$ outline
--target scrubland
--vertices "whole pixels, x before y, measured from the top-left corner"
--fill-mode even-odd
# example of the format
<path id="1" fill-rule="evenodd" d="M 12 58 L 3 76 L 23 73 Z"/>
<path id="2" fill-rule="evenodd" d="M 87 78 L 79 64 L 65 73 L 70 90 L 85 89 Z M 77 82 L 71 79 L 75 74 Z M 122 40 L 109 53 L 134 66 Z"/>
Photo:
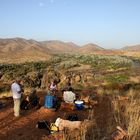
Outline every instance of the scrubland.
<path id="1" fill-rule="evenodd" d="M 93 99 L 98 101 L 98 105 L 94 106 L 91 110 L 88 111 L 88 119 L 92 121 L 93 125 L 87 130 L 83 128 L 80 132 L 72 132 L 71 135 L 66 130 L 63 134 L 63 139 L 92 140 L 102 140 L 109 139 L 110 135 L 116 128 L 116 126 L 120 126 L 127 132 L 127 136 L 123 139 L 130 140 L 139 140 L 140 138 L 140 80 L 140 74 L 139 70 L 140 66 L 140 60 L 139 58 L 115 55 L 89 55 L 73 54 L 71 55 L 65 54 L 57 55 L 52 56 L 48 61 L 28 62 L 17 64 L 0 64 L 0 92 L 1 96 L 10 96 L 10 85 L 15 78 L 16 77 L 21 77 L 24 82 L 24 88 L 28 90 L 33 87 L 40 91 L 46 91 L 48 85 L 52 79 L 55 79 L 58 84 L 59 91 L 65 85 L 67 81 L 71 82 L 74 89 L 79 94 L 83 91 L 85 91 L 85 94 L 92 96 Z"/>

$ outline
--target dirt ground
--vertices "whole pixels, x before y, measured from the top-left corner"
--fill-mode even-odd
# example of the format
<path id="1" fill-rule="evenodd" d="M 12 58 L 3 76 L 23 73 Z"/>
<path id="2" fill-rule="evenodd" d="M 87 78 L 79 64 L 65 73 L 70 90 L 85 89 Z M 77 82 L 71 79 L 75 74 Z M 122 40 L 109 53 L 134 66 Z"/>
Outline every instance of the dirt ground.
<path id="1" fill-rule="evenodd" d="M 88 109 L 84 110 L 62 110 L 58 109 L 57 111 L 46 109 L 45 110 L 43 106 L 39 109 L 35 109 L 21 111 L 22 114 L 21 115 L 19 118 L 15 118 L 14 116 L 13 109 L 13 102 L 12 98 L 8 99 L 5 99 L 6 106 L 4 108 L 0 109 L 0 140 L 22 140 L 26 139 L 31 140 L 40 140 L 47 136 L 49 140 L 50 139 L 54 139 L 52 134 L 49 135 L 48 131 L 44 129 L 40 129 L 36 128 L 36 125 L 39 120 L 46 120 L 50 122 L 55 122 L 55 120 L 59 117 L 65 119 L 69 115 L 67 114 L 76 113 L 78 116 L 79 120 L 81 120 L 81 121 L 88 118 L 89 111 Z M 39 96 L 42 101 L 43 101 L 45 94 L 43 93 L 39 93 Z"/>
<path id="2" fill-rule="evenodd" d="M 96 140 L 100 140 L 105 137 L 108 137 L 116 128 L 116 124 L 113 115 L 113 111 L 111 105 L 112 101 L 111 96 L 107 95 L 101 97 L 97 95 L 94 91 L 79 91 L 84 93 L 85 94 L 95 94 L 94 100 L 95 100 L 99 103 L 96 105 L 94 105 L 92 109 L 74 110 L 58 109 L 57 111 L 44 108 L 44 101 L 45 93 L 43 92 L 38 93 L 39 96 L 42 104 L 41 108 L 21 111 L 21 117 L 17 118 L 14 117 L 13 108 L 13 99 L 5 99 L 6 105 L 4 108 L 0 109 L 0 140 L 51 140 L 61 140 L 58 138 L 56 138 L 56 134 L 49 134 L 49 132 L 48 131 L 44 129 L 40 129 L 36 128 L 36 125 L 38 121 L 42 120 L 46 120 L 52 123 L 59 117 L 63 119 L 66 119 L 69 114 L 75 113 L 77 114 L 80 121 L 87 119 L 94 121 L 95 125 L 92 131 L 93 134 L 94 132 L 94 138 L 90 138 L 91 140 L 95 139 Z"/>

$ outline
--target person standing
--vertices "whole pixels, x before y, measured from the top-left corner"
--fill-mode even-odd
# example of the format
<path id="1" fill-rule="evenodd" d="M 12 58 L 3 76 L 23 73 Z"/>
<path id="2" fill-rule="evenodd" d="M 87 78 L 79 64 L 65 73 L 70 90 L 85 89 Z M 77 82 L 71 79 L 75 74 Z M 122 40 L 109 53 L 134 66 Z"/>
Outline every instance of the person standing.
<path id="1" fill-rule="evenodd" d="M 11 86 L 11 89 L 14 102 L 14 116 L 17 117 L 20 115 L 20 107 L 22 94 L 22 90 L 20 85 L 21 79 L 18 79 L 14 81 Z"/>

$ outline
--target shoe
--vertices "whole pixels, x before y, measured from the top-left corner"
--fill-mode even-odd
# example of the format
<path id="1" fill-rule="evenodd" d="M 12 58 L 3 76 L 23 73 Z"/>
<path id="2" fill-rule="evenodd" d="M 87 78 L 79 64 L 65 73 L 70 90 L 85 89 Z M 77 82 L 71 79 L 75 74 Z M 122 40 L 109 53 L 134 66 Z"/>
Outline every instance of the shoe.
<path id="1" fill-rule="evenodd" d="M 21 115 L 13 115 L 17 118 L 21 117 Z"/>

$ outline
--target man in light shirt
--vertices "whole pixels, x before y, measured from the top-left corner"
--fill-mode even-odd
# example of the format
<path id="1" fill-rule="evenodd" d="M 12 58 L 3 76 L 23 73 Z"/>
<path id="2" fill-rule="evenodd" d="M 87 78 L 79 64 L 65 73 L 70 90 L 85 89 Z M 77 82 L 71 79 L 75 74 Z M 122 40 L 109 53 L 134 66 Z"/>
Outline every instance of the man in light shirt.
<path id="1" fill-rule="evenodd" d="M 21 101 L 22 91 L 20 85 L 21 79 L 18 79 L 16 80 L 12 83 L 11 88 L 12 93 L 14 102 L 14 116 L 17 117 L 20 115 L 20 107 Z"/>
<path id="2" fill-rule="evenodd" d="M 66 90 L 68 91 L 64 91 L 63 96 L 64 101 L 67 103 L 74 103 L 74 101 L 76 98 L 76 97 L 75 93 L 72 92 L 72 88 L 70 87 Z"/>

